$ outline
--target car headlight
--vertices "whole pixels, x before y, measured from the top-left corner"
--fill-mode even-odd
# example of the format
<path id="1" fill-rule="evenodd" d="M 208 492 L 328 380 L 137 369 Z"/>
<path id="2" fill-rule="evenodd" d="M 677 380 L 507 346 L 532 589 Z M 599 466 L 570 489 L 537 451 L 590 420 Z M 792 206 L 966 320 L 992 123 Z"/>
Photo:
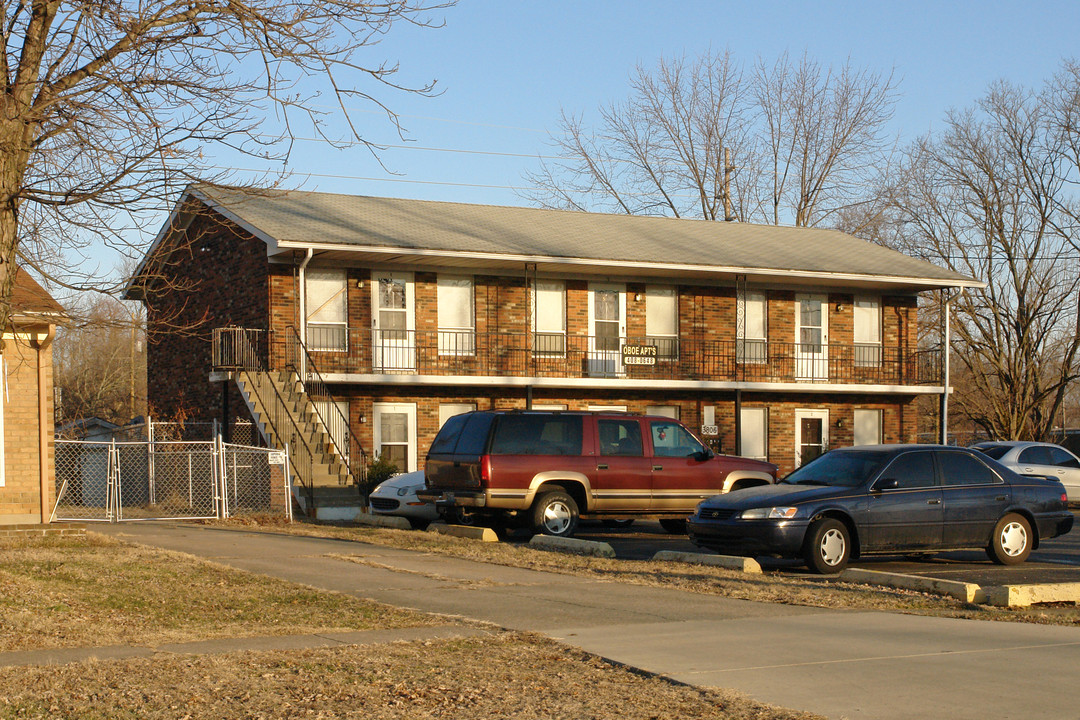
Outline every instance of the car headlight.
<path id="1" fill-rule="evenodd" d="M 408 486 L 397 489 L 397 496 L 403 496 L 416 493 L 420 489 L 425 486 Z"/>
<path id="2" fill-rule="evenodd" d="M 795 517 L 798 511 L 798 507 L 769 507 L 767 508 L 754 508 L 743 511 L 740 516 L 743 519 L 790 519 Z"/>

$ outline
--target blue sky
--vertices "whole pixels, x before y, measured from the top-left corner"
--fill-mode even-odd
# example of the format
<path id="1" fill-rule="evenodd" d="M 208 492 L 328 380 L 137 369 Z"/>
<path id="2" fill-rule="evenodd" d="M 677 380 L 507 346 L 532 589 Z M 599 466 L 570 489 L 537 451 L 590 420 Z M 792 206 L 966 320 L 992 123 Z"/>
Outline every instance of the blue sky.
<path id="1" fill-rule="evenodd" d="M 366 137 L 377 142 L 411 145 L 413 150 L 387 149 L 380 154 L 391 175 L 362 149 L 338 150 L 302 141 L 292 159 L 293 186 L 333 192 L 508 205 L 528 204 L 511 188 L 524 185 L 523 172 L 536 167 L 536 156 L 550 153 L 547 131 L 557 129 L 560 110 L 591 115 L 598 105 L 627 97 L 627 77 L 637 63 L 651 68 L 661 55 L 696 55 L 705 51 L 729 49 L 745 65 L 761 56 L 771 61 L 785 50 L 795 57 L 805 51 L 822 63 L 839 65 L 849 58 L 855 65 L 882 72 L 897 71 L 901 95 L 892 130 L 909 138 L 935 127 L 950 107 L 967 107 L 997 78 L 1036 87 L 1053 74 L 1064 57 L 1079 57 L 1076 40 L 1080 26 L 1080 2 L 917 2 L 895 3 L 859 2 L 654 2 L 465 0 L 444 12 L 446 27 L 434 31 L 397 26 L 383 42 L 369 49 L 364 59 L 399 61 L 401 82 L 420 84 L 436 78 L 443 94 L 428 99 L 382 90 L 377 96 L 400 114 L 409 139 L 403 144 L 386 121 L 374 112 L 356 114 Z"/>

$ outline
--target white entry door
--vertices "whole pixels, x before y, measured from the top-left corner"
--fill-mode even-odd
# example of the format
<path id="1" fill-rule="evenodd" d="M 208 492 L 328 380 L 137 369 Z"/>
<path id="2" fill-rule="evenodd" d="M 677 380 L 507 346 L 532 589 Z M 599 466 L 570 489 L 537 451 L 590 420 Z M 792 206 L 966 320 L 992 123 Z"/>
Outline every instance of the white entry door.
<path id="1" fill-rule="evenodd" d="M 375 272 L 372 276 L 373 369 L 377 371 L 416 370 L 414 291 L 413 274 L 409 272 Z"/>
<path id="2" fill-rule="evenodd" d="M 827 380 L 829 376 L 828 351 L 828 300 L 826 295 L 796 295 L 795 308 L 795 371 L 796 379 L 809 380 Z"/>
<path id="3" fill-rule="evenodd" d="M 373 403 L 373 437 L 375 454 L 395 464 L 401 473 L 417 470 L 416 428 L 416 403 Z"/>
<path id="4" fill-rule="evenodd" d="M 828 448 L 828 419 L 829 415 L 827 410 L 795 410 L 795 463 L 796 467 L 803 465 L 826 452 Z"/>
<path id="5" fill-rule="evenodd" d="M 621 354 L 626 335 L 626 308 L 625 285 L 589 283 L 589 328 L 588 371 L 591 376 L 619 376 L 623 371 Z"/>

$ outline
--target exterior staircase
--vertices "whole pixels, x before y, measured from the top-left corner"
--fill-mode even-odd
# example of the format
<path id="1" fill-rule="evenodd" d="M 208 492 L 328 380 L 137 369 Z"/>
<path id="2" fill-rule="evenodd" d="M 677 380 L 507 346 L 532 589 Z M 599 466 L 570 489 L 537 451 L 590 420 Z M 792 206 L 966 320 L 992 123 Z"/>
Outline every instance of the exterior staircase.
<path id="1" fill-rule="evenodd" d="M 300 487 L 294 487 L 294 497 L 305 514 L 321 520 L 352 520 L 361 512 L 362 499 L 359 487 L 350 473 L 345 449 L 337 448 L 298 376 L 293 372 L 242 369 L 231 373 L 267 446 L 289 450 L 291 470 Z"/>

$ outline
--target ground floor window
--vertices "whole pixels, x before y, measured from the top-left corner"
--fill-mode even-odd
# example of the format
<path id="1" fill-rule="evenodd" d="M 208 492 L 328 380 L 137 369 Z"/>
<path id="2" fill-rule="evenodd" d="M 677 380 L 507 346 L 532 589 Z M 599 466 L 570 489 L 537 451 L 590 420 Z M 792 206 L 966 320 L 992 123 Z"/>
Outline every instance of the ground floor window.
<path id="1" fill-rule="evenodd" d="M 454 416 L 468 412 L 476 411 L 476 403 L 443 403 L 439 405 L 439 428 L 441 429 L 448 419 Z"/>
<path id="2" fill-rule="evenodd" d="M 674 405 L 651 405 L 646 407 L 646 415 L 654 415 L 671 418 L 671 419 L 680 420 L 680 410 L 678 406 Z"/>
<path id="3" fill-rule="evenodd" d="M 854 409 L 854 445 L 873 445 L 882 443 L 882 411 L 875 409 Z"/>
<path id="4" fill-rule="evenodd" d="M 750 458 L 761 460 L 768 460 L 768 413 L 767 408 L 758 408 L 742 407 L 740 413 L 740 440 L 739 455 Z"/>
<path id="5" fill-rule="evenodd" d="M 400 472 L 410 472 L 417 469 L 416 431 L 416 403 L 373 403 L 373 429 L 375 454 L 395 464 Z"/>

